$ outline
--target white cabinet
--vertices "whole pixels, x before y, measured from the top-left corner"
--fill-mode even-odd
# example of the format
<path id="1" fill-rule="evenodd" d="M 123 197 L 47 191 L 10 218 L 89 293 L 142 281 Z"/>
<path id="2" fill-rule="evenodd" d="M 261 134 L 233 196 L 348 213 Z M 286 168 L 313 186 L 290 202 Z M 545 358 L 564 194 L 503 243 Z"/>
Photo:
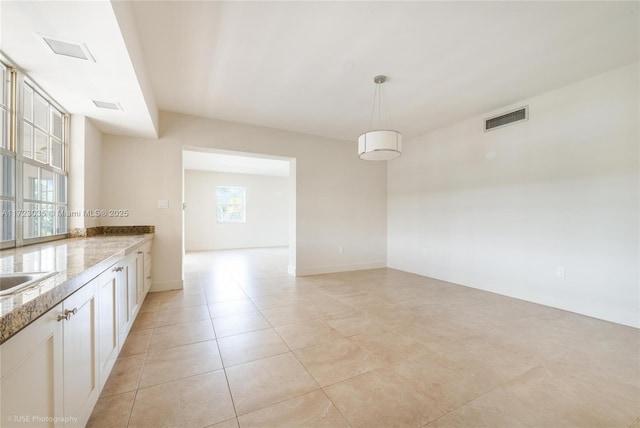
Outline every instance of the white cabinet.
<path id="1" fill-rule="evenodd" d="M 62 420 L 47 419 L 54 416 L 63 417 L 63 384 L 62 380 L 63 370 L 63 325 L 57 318 L 62 312 L 62 304 L 59 304 L 0 347 L 0 379 L 1 417 L 0 426 L 5 427 L 63 427 Z"/>
<path id="2" fill-rule="evenodd" d="M 121 348 L 124 343 L 134 321 L 137 296 L 137 288 L 136 283 L 137 279 L 136 254 L 131 254 L 120 261 L 114 269 L 116 273 L 117 301 L 119 343 Z"/>
<path id="3" fill-rule="evenodd" d="M 117 315 L 117 286 L 115 266 L 100 274 L 93 282 L 96 282 L 98 301 L 98 320 L 99 366 L 100 389 L 103 388 L 107 378 L 112 369 L 119 352 L 118 318 Z"/>
<path id="4" fill-rule="evenodd" d="M 141 249 L 136 252 L 136 272 L 137 276 L 136 279 L 137 297 L 138 305 L 138 311 L 144 299 L 145 295 L 145 288 L 144 279 L 145 275 L 144 256 L 144 250 Z"/>
<path id="5" fill-rule="evenodd" d="M 126 258 L 126 265 L 129 297 L 128 308 L 130 317 L 133 323 L 142 303 L 143 295 L 138 291 L 143 284 L 139 284 L 139 277 L 138 272 L 142 270 L 142 257 L 138 253 L 134 253 Z"/>
<path id="6" fill-rule="evenodd" d="M 130 330 L 148 289 L 147 283 L 150 278 L 150 243 L 130 254 L 85 285 L 0 346 L 0 427 L 51 427 L 60 428 L 85 426 Z"/>
<path id="7" fill-rule="evenodd" d="M 151 243 L 145 243 L 136 253 L 136 269 L 137 277 L 136 281 L 137 289 L 137 301 L 138 305 L 137 312 L 143 301 L 151 286 Z"/>
<path id="8" fill-rule="evenodd" d="M 148 293 L 151 287 L 152 280 L 151 271 L 152 264 L 151 241 L 142 246 L 143 258 L 143 274 L 144 294 Z"/>
<path id="9" fill-rule="evenodd" d="M 98 360 L 98 342 L 96 337 L 97 309 L 95 282 L 92 281 L 23 330 L 0 347 L 1 369 L 2 375 L 0 382 L 3 427 L 65 427 L 85 425 L 97 400 L 99 393 Z"/>
<path id="10" fill-rule="evenodd" d="M 63 403 L 65 422 L 64 426 L 81 426 L 85 425 L 98 398 L 100 388 L 99 384 L 98 347 L 98 305 L 96 299 L 96 280 L 94 280 L 63 301 L 63 315 L 68 317 L 62 321 L 63 329 Z"/>

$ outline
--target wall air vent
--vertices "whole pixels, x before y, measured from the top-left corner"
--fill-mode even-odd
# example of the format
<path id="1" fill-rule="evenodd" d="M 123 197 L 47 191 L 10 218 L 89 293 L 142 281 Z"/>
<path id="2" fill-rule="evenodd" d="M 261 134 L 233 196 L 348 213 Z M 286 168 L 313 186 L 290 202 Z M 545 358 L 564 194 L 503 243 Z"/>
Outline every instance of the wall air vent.
<path id="1" fill-rule="evenodd" d="M 85 44 L 68 41 L 53 37 L 38 35 L 54 54 L 66 56 L 88 61 L 95 62 L 95 61 Z"/>
<path id="2" fill-rule="evenodd" d="M 528 120 L 528 105 L 502 114 L 485 119 L 485 123 L 484 128 L 485 132 L 516 123 L 522 122 Z"/>
<path id="3" fill-rule="evenodd" d="M 122 110 L 122 108 L 119 103 L 116 103 L 104 101 L 92 100 L 95 106 L 99 108 L 105 109 L 116 110 Z"/>

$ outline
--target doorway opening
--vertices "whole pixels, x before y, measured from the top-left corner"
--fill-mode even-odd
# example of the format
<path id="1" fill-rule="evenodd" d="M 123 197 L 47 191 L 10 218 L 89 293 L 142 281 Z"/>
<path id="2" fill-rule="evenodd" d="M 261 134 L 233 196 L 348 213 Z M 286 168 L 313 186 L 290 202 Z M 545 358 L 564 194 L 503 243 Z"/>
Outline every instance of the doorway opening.
<path id="1" fill-rule="evenodd" d="M 184 264 L 187 260 L 186 253 L 220 251 L 226 251 L 230 254 L 244 251 L 271 250 L 279 253 L 284 265 L 282 270 L 295 275 L 296 262 L 296 159 L 252 153 L 191 147 L 183 147 L 183 176 L 182 247 Z M 189 271 L 184 265 L 183 272 Z"/>

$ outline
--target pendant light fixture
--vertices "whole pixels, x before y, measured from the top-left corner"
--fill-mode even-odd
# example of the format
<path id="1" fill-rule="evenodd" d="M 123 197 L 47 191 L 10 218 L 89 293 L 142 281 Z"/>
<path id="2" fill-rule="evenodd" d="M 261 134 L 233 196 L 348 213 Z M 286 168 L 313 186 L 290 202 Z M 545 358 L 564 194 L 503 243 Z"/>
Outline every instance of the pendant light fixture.
<path id="1" fill-rule="evenodd" d="M 383 75 L 374 76 L 374 82 L 376 85 L 374 95 L 374 102 L 371 115 L 369 127 L 369 131 L 361 135 L 358 140 L 358 152 L 360 159 L 376 161 L 390 160 L 401 156 L 402 138 L 401 133 L 392 129 L 387 101 L 386 97 L 383 91 L 382 85 L 388 78 Z M 377 122 L 374 129 L 374 121 L 377 117 Z"/>

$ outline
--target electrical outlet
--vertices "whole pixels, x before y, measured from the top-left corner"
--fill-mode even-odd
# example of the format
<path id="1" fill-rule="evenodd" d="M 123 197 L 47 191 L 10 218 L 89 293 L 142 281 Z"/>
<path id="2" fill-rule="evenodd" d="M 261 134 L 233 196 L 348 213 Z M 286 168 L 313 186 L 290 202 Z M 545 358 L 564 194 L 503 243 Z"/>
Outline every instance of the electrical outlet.
<path id="1" fill-rule="evenodd" d="M 158 200 L 158 205 L 156 206 L 160 209 L 168 209 L 169 207 L 169 201 L 167 200 Z"/>
<path id="2" fill-rule="evenodd" d="M 338 248 L 338 252 L 339 254 L 343 254 L 344 253 L 344 249 L 343 246 L 339 246 Z"/>
<path id="3" fill-rule="evenodd" d="M 556 277 L 561 278 L 565 278 L 566 272 L 565 267 L 563 266 L 557 266 L 556 269 Z"/>

